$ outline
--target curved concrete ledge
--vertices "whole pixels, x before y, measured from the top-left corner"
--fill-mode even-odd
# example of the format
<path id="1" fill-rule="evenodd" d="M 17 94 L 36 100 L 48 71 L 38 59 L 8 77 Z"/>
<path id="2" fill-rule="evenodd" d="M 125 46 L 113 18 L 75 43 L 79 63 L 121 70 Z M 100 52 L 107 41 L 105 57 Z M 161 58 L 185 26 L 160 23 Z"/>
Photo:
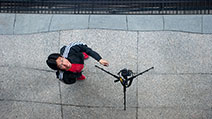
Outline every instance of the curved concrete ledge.
<path id="1" fill-rule="evenodd" d="M 89 29 L 105 29 L 114 30 L 135 31 L 171 31 L 188 32 L 192 33 L 211 34 L 212 32 L 212 25 L 211 23 L 212 19 L 212 15 L 60 15 L 38 14 L 0 14 L 0 34 L 4 35 L 25 34 L 29 34 L 47 32 L 51 32 L 65 30 Z"/>

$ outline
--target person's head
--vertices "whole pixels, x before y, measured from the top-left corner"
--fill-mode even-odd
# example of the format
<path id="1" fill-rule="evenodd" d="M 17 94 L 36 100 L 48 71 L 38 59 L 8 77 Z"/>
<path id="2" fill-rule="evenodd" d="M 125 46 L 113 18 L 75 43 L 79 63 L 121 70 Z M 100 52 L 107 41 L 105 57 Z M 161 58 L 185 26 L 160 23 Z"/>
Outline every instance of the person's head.
<path id="1" fill-rule="evenodd" d="M 47 64 L 51 69 L 56 70 L 60 70 L 58 69 L 65 70 L 69 70 L 67 69 L 71 68 L 71 64 L 67 59 L 63 57 L 59 54 L 58 53 L 54 53 L 49 55 L 47 60 L 46 61 Z"/>

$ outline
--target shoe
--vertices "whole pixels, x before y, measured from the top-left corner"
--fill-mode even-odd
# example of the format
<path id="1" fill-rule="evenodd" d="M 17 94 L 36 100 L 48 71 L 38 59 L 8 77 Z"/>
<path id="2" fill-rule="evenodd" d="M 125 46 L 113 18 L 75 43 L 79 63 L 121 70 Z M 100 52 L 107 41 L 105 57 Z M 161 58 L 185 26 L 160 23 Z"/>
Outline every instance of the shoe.
<path id="1" fill-rule="evenodd" d="M 83 75 L 80 75 L 82 76 L 76 79 L 78 80 L 85 80 L 87 78 Z"/>
<path id="2" fill-rule="evenodd" d="M 89 55 L 88 55 L 84 52 L 83 51 L 84 59 L 88 59 L 89 57 Z"/>

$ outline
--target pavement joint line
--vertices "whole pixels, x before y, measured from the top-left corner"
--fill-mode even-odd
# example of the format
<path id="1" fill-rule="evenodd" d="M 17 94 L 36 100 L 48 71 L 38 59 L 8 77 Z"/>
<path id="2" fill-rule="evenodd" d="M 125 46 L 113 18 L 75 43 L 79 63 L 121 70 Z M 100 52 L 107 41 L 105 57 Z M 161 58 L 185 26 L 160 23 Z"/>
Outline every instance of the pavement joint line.
<path id="1" fill-rule="evenodd" d="M 38 68 L 27 67 L 15 66 L 1 65 L 0 67 L 14 68 L 28 69 L 33 70 L 43 71 L 48 72 L 54 72 L 56 71 L 46 69 L 42 69 Z"/>
<path id="2" fill-rule="evenodd" d="M 90 29 L 90 21 L 91 15 L 89 15 L 88 20 L 88 29 Z"/>
<path id="3" fill-rule="evenodd" d="M 137 97 L 136 101 L 137 99 L 136 104 L 137 102 L 136 109 L 136 119 L 138 119 L 138 109 L 139 103 L 138 99 L 139 101 L 138 96 L 138 80 L 135 82 L 137 82 L 136 85 L 136 99 Z M 139 48 L 138 50 L 139 38 L 139 32 L 137 32 L 137 48 L 136 57 L 137 55 L 136 60 L 137 58 L 136 65 L 137 63 L 136 67 L 136 71 L 138 74 L 138 64 L 139 66 L 138 59 L 138 52 Z M 138 78 L 137 76 L 136 80 Z"/>
<path id="4" fill-rule="evenodd" d="M 150 74 L 153 75 L 151 74 L 156 75 L 212 75 L 212 73 L 149 73 L 146 75 Z"/>
<path id="5" fill-rule="evenodd" d="M 58 43 L 58 51 L 60 51 L 60 46 L 61 36 L 61 32 L 63 31 L 60 31 L 59 34 L 59 36 L 58 40 L 59 38 Z"/>
<path id="6" fill-rule="evenodd" d="M 34 101 L 24 100 L 10 99 L 0 99 L 0 101 L 4 101 L 13 102 L 19 102 L 32 103 L 46 104 L 49 104 L 52 105 L 50 104 L 55 105 L 62 105 L 60 103 L 56 103 L 46 102 Z"/>
<path id="7" fill-rule="evenodd" d="M 150 72 L 144 75 L 212 75 L 212 73 L 205 73 L 201 72 L 193 73 L 150 73 Z M 1 65 L 0 67 L 16 68 L 26 69 L 35 70 L 48 72 L 55 73 L 55 71 L 53 70 L 42 69 L 38 68 L 25 67 L 17 66 L 19 67 L 15 66 Z M 91 73 L 102 74 L 101 72 L 100 72 L 93 72 Z"/>
<path id="8" fill-rule="evenodd" d="M 150 73 L 148 74 L 143 74 L 146 75 L 212 75 L 212 73 Z M 92 72 L 92 73 L 101 74 L 101 73 Z"/>
<path id="9" fill-rule="evenodd" d="M 212 75 L 212 73 L 152 73 L 148 72 L 150 73 L 142 74 L 145 75 Z M 93 72 L 91 73 L 102 74 L 99 72 Z"/>
<path id="10" fill-rule="evenodd" d="M 132 30 L 116 29 L 100 28 L 85 28 L 87 29 L 83 28 L 78 28 L 80 29 L 65 29 L 48 31 L 38 32 L 29 33 L 15 34 L 16 33 L 12 34 L 0 34 L 0 35 L 4 36 L 2 35 L 31 35 L 45 33 L 51 33 L 65 31 L 81 30 L 105 30 L 114 31 L 118 31 L 133 32 L 178 32 L 182 33 L 197 34 L 208 35 L 212 35 L 212 33 L 195 32 L 190 31 L 174 30 Z"/>
<path id="11" fill-rule="evenodd" d="M 186 110 L 190 109 L 205 110 L 212 110 L 212 107 L 204 108 L 205 107 L 195 106 L 190 105 L 188 106 L 184 105 L 186 106 L 140 106 L 139 109 L 181 109 Z"/>
<path id="12" fill-rule="evenodd" d="M 48 32 L 50 32 L 51 24 L 52 24 L 52 20 L 54 15 L 52 15 L 50 19 L 50 22 L 48 26 Z"/>
<path id="13" fill-rule="evenodd" d="M 204 22 L 203 18 L 205 17 L 201 16 L 201 32 L 204 33 L 204 29 L 203 26 L 204 28 L 203 24 Z"/>
<path id="14" fill-rule="evenodd" d="M 126 20 L 127 32 L 129 28 L 128 27 L 128 18 L 126 14 Z"/>
<path id="15" fill-rule="evenodd" d="M 66 104 L 57 103 L 45 102 L 35 101 L 23 100 L 7 99 L 0 99 L 0 102 L 5 102 L 3 101 L 12 102 L 16 102 L 29 103 L 42 104 L 57 105 L 69 106 L 74 107 L 89 108 L 104 108 L 121 109 L 122 111 L 123 107 L 121 106 L 116 106 L 118 107 L 110 106 L 98 106 L 86 105 L 82 105 Z M 209 111 L 212 110 L 212 107 L 208 106 L 209 107 L 205 108 L 198 106 L 188 106 L 184 105 L 186 106 L 154 106 L 156 107 L 152 106 L 137 106 L 139 107 L 135 106 L 137 107 L 131 106 L 127 106 L 127 109 L 136 109 L 134 108 L 143 109 L 183 109 L 185 110 L 190 109 L 209 110 Z"/>
<path id="16" fill-rule="evenodd" d="M 60 103 L 62 104 L 62 97 L 61 88 L 61 82 L 58 82 L 59 87 L 60 99 Z M 64 118 L 63 115 L 63 105 L 62 105 L 61 106 L 61 118 L 63 119 Z"/>
<path id="17" fill-rule="evenodd" d="M 16 18 L 16 13 L 15 16 L 13 26 L 13 36 L 15 34 L 15 30 Z"/>
<path id="18" fill-rule="evenodd" d="M 164 15 L 162 15 L 163 23 L 163 31 L 165 31 L 165 20 Z"/>
<path id="19" fill-rule="evenodd" d="M 109 106 L 102 106 L 88 105 L 76 105 L 72 104 L 60 103 L 44 102 L 36 101 L 23 100 L 9 99 L 0 99 L 0 101 L 15 102 L 30 103 L 41 104 L 56 105 L 66 106 L 77 107 L 93 108 L 109 108 L 118 109 L 122 109 L 121 105 L 120 107 L 118 106 L 119 107 Z M 126 107 L 129 108 L 137 108 L 135 107 Z"/>

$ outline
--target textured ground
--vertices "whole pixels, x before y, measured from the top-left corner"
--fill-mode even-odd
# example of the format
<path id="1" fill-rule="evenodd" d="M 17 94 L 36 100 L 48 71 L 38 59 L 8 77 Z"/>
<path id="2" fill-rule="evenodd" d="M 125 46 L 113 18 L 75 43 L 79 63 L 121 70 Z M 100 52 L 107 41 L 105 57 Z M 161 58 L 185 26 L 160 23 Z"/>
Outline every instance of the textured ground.
<path id="1" fill-rule="evenodd" d="M 166 31 L 151 31 L 147 32 L 92 29 L 83 29 L 81 30 L 71 30 L 29 34 L 13 35 L 0 35 L 0 76 L 0 119 L 7 119 L 75 119 L 167 119 L 212 119 L 212 61 L 212 34 L 206 34 Z M 156 68 L 138 77 L 127 90 L 127 111 L 123 111 L 123 92 L 121 84 L 113 82 L 114 78 L 107 74 L 95 68 L 94 65 L 99 65 L 96 61 L 91 58 L 86 61 L 84 72 L 87 78 L 85 81 L 79 81 L 72 85 L 66 85 L 58 81 L 55 76 L 55 72 L 48 68 L 45 61 L 49 54 L 55 52 L 59 52 L 60 47 L 71 42 L 81 40 L 101 54 L 103 58 L 109 61 L 110 66 L 105 69 L 117 74 L 119 70 L 126 67 L 137 73 L 153 66 Z"/>

